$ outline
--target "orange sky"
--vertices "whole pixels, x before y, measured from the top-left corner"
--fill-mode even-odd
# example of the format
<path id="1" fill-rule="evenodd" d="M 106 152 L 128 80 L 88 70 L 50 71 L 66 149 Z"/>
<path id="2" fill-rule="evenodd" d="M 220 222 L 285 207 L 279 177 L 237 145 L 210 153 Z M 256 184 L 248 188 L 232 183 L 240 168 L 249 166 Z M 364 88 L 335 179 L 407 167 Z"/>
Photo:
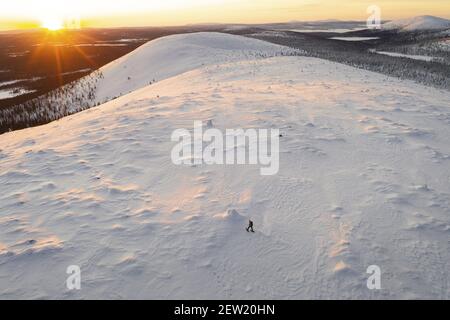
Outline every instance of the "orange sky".
<path id="1" fill-rule="evenodd" d="M 0 13 L 0 29 L 11 29 L 36 27 L 50 21 L 55 24 L 66 19 L 80 18 L 82 26 L 95 27 L 141 26 L 176 25 L 182 25 L 192 23 L 222 22 L 227 23 L 255 23 L 278 22 L 297 20 L 316 20 L 327 19 L 356 20 L 365 21 L 369 15 L 365 11 L 370 4 L 377 4 L 381 9 L 382 19 L 387 20 L 427 14 L 450 18 L 450 0 L 380 0 L 376 1 L 356 0 L 165 0 L 161 1 L 123 0 L 62 0 L 58 1 L 50 0 L 15 0 L 11 1 L 2 1 Z"/>

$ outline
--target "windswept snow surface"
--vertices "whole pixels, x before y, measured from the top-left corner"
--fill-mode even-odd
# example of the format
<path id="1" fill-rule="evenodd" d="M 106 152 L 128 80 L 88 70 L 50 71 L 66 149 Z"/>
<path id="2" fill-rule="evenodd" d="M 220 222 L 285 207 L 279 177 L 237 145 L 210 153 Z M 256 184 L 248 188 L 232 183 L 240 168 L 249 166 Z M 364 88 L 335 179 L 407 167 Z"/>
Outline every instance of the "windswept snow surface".
<path id="1" fill-rule="evenodd" d="M 100 106 L 43 126 L 4 134 L 0 141 L 0 298 L 59 298 L 246 299 L 353 298 L 382 299 L 449 298 L 450 236 L 450 93 L 319 59 L 303 57 L 241 58 L 242 46 L 260 46 L 261 42 L 234 36 L 236 46 L 227 48 L 226 62 L 203 65 L 189 55 L 176 51 L 180 41 L 203 40 L 214 44 L 217 34 L 196 34 L 170 38 L 173 49 L 159 67 L 166 79 Z M 280 128 L 283 136 L 280 140 L 280 170 L 277 176 L 260 176 L 259 166 L 174 166 L 171 161 L 171 133 L 178 128 L 192 128 L 194 120 L 212 120 L 214 128 Z M 70 264 L 81 267 L 81 290 L 66 289 L 66 269 Z M 381 290 L 368 290 L 366 269 L 373 264 L 381 268 Z M 141 67 L 133 66 L 143 82 L 146 68 L 155 68 L 144 59 Z M 255 235 L 245 232 L 248 217 L 255 222 Z M 208 60 L 210 56 L 198 51 L 198 58 Z M 128 82 L 122 81 L 116 87 L 127 89 Z M 132 55 L 116 63 L 130 67 L 126 62 Z M 158 49 L 157 42 L 146 46 Z"/>

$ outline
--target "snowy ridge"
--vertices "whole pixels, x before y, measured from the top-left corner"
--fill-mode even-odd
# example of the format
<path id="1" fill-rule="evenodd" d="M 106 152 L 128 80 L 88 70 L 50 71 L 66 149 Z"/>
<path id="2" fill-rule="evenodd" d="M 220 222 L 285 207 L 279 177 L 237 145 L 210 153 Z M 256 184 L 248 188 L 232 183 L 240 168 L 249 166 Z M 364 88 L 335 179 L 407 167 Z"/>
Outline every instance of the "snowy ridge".
<path id="1" fill-rule="evenodd" d="M 405 19 L 396 20 L 383 24 L 383 29 L 390 30 L 398 29 L 404 31 L 410 31 L 433 30 L 441 30 L 450 29 L 450 20 L 432 16 L 428 16 L 419 16 L 411 18 Z"/>
<path id="2" fill-rule="evenodd" d="M 223 63 L 207 64 L 179 73 L 190 58 L 198 62 L 212 57 L 207 54 L 191 58 L 180 54 L 179 60 L 162 60 L 160 74 L 169 77 L 102 105 L 43 126 L 9 133 L 2 136 L 0 147 L 0 298 L 63 298 L 244 299 L 359 298 L 380 299 L 449 298 L 450 166 L 450 93 L 370 72 L 314 58 L 288 56 L 243 58 L 241 44 L 245 48 L 262 45 L 260 41 L 227 35 L 235 39 L 236 47 L 225 49 Z M 266 178 L 260 175 L 259 166 L 174 166 L 170 161 L 172 131 L 181 128 L 192 128 L 194 120 L 210 121 L 215 128 L 279 128 L 283 136 L 280 140 L 280 173 Z M 188 41 L 223 42 L 219 34 L 196 34 L 175 38 L 165 52 L 170 53 Z M 70 291 L 65 288 L 66 267 L 79 264 L 82 272 L 82 291 Z M 367 267 L 376 264 L 382 269 L 382 291 L 366 289 Z M 129 69 L 133 55 L 105 68 Z M 255 222 L 255 235 L 245 232 L 248 217 Z M 123 79 L 126 73 L 115 75 L 112 71 L 104 79 Z M 140 72 L 153 67 L 143 58 Z"/>
<path id="3" fill-rule="evenodd" d="M 148 85 L 206 65 L 225 63 L 229 61 L 233 61 L 272 57 L 283 55 L 302 55 L 301 51 L 273 44 L 259 40 L 249 41 L 249 38 L 220 33 L 201 33 L 173 35 L 151 41 L 125 56 L 100 69 L 104 77 L 103 81 L 99 83 L 96 98 L 96 102 L 104 102 Z"/>
<path id="4" fill-rule="evenodd" d="M 246 38 L 219 33 L 194 33 L 168 36 L 151 41 L 123 57 L 93 72 L 89 75 L 38 98 L 26 102 L 18 106 L 0 109 L 0 132 L 9 131 L 10 128 L 27 127 L 56 120 L 111 100 L 151 84 L 199 67 L 214 64 L 225 63 L 226 61 L 251 60 L 277 56 L 304 55 L 300 50 L 292 49 L 258 40 L 250 41 Z"/>

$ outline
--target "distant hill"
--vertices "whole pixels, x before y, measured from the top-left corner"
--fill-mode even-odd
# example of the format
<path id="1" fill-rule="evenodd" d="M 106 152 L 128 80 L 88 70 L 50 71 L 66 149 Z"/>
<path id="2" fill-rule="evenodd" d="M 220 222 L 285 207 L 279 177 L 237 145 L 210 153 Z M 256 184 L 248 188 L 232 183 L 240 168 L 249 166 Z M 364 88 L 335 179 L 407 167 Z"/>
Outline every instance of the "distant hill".
<path id="1" fill-rule="evenodd" d="M 407 31 L 430 30 L 441 30 L 450 29 L 450 20 L 433 16 L 423 15 L 425 16 L 419 16 L 411 18 L 391 21 L 383 24 L 383 29 L 392 30 L 398 29 L 402 31 Z"/>

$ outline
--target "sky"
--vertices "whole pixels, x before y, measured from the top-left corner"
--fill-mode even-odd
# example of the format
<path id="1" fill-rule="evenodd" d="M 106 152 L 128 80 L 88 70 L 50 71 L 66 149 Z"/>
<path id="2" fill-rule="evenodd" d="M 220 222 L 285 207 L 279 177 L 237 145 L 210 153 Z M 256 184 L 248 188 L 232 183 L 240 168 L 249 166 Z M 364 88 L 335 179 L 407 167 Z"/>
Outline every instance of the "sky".
<path id="1" fill-rule="evenodd" d="M 44 25 L 57 25 L 62 21 L 72 21 L 76 19 L 81 21 L 81 26 L 90 27 L 151 26 L 182 25 L 196 23 L 259 23 L 321 20 L 325 19 L 356 20 L 365 21 L 369 15 L 366 11 L 370 5 L 375 4 L 381 8 L 382 19 L 387 20 L 410 17 L 418 15 L 434 15 L 450 19 L 450 0 L 295 0 L 166 0 L 162 1 L 148 0 L 16 0 L 8 1 L 2 0 L 0 4 L 0 30 L 38 27 Z"/>

